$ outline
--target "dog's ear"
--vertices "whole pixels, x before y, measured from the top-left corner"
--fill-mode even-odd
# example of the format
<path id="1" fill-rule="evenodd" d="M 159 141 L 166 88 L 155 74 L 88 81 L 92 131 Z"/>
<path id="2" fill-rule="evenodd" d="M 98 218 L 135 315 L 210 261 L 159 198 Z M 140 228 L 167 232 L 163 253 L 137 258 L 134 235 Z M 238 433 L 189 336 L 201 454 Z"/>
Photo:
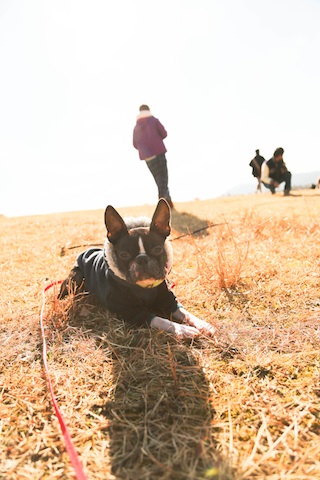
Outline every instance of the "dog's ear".
<path id="1" fill-rule="evenodd" d="M 162 236 L 165 237 L 169 236 L 171 231 L 170 222 L 171 218 L 170 207 L 165 199 L 161 198 L 158 203 L 152 219 L 150 227 L 150 231 L 154 231 L 158 233 Z"/>
<path id="2" fill-rule="evenodd" d="M 105 211 L 105 223 L 107 230 L 107 236 L 110 242 L 114 244 L 123 234 L 128 234 L 128 230 L 126 226 L 124 221 L 120 215 L 113 207 L 109 205 Z"/>

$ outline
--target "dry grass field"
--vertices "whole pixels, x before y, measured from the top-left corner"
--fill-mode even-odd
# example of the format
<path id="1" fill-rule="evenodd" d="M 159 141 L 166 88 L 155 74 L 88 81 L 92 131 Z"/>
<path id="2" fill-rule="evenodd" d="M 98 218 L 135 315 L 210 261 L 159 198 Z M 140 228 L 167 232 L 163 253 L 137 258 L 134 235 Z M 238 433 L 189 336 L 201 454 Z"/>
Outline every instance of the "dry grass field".
<path id="1" fill-rule="evenodd" d="M 265 194 L 232 197 L 178 204 L 173 214 L 171 238 L 175 256 L 174 266 L 169 279 L 174 285 L 174 292 L 187 309 L 213 323 L 217 329 L 215 338 L 200 338 L 192 342 L 178 340 L 170 335 L 145 328 L 131 330 L 120 321 L 100 308 L 87 296 L 58 301 L 54 289 L 47 291 L 44 318 L 48 348 L 48 363 L 56 397 L 89 479 L 140 480 L 171 479 L 222 480 L 299 480 L 320 478 L 320 240 L 320 191 L 295 191 L 293 197 Z M 0 478 L 9 480 L 72 479 L 74 475 L 52 405 L 43 366 L 39 319 L 43 288 L 51 282 L 65 277 L 82 247 L 71 247 L 105 241 L 103 210 L 16 218 L 0 217 L 1 239 L 0 416 Z M 153 215 L 154 205 L 119 209 L 123 215 Z M 192 236 L 177 237 L 209 225 L 219 224 Z"/>

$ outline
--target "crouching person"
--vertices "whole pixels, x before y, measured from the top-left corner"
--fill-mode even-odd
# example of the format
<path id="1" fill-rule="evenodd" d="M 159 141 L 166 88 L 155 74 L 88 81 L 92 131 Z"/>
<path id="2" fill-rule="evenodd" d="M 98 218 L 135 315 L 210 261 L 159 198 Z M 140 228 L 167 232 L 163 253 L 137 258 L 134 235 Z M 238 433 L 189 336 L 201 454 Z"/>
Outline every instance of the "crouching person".
<path id="1" fill-rule="evenodd" d="M 284 150 L 280 147 L 275 150 L 273 157 L 269 160 L 264 162 L 262 166 L 261 181 L 264 186 L 271 191 L 272 194 L 275 194 L 275 190 L 281 183 L 285 182 L 284 189 L 284 195 L 286 196 L 290 195 L 291 187 L 291 172 L 287 168 L 283 159 Z"/>

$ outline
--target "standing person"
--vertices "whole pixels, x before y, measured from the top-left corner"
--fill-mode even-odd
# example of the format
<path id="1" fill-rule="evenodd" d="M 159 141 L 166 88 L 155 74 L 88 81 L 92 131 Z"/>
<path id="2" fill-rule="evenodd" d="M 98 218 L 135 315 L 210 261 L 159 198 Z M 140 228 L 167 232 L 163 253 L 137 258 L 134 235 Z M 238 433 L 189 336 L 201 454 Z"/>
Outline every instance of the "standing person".
<path id="1" fill-rule="evenodd" d="M 264 162 L 265 162 L 265 158 L 260 155 L 259 149 L 258 149 L 254 152 L 256 152 L 256 156 L 253 158 L 249 164 L 250 167 L 252 167 L 252 175 L 256 178 L 257 178 L 258 183 L 256 192 L 260 191 L 261 193 L 261 167 Z"/>
<path id="2" fill-rule="evenodd" d="M 275 194 L 275 189 L 283 182 L 285 182 L 284 191 L 284 195 L 286 196 L 290 195 L 291 185 L 291 172 L 287 168 L 283 158 L 284 149 L 280 147 L 275 150 L 273 157 L 269 160 L 263 163 L 262 168 L 261 181 L 265 187 L 270 190 L 272 194 Z"/>
<path id="3" fill-rule="evenodd" d="M 141 105 L 139 109 L 140 113 L 137 117 L 137 121 L 133 133 L 133 146 L 138 150 L 140 159 L 146 161 L 146 164 L 154 178 L 158 188 L 158 197 L 166 199 L 171 208 L 173 208 L 173 204 L 171 198 L 168 185 L 168 175 L 167 162 L 165 154 L 167 151 L 163 141 L 167 137 L 167 133 L 164 127 L 157 118 L 152 115 L 148 106 L 146 105 Z"/>

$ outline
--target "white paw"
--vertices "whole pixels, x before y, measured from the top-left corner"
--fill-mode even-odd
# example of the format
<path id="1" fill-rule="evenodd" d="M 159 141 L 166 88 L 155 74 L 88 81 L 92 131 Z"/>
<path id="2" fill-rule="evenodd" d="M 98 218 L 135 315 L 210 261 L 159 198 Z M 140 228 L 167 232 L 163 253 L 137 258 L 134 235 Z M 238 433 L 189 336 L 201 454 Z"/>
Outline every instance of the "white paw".
<path id="1" fill-rule="evenodd" d="M 181 309 L 182 313 L 184 313 L 185 317 L 185 322 L 189 325 L 193 326 L 203 334 L 211 336 L 215 334 L 216 329 L 213 325 L 193 315 L 187 311 L 183 309 Z"/>
<path id="2" fill-rule="evenodd" d="M 151 327 L 166 331 L 175 335 L 180 338 L 192 338 L 196 337 L 200 335 L 200 331 L 192 326 L 180 324 L 160 317 L 154 317 L 151 322 Z"/>
<path id="3" fill-rule="evenodd" d="M 215 327 L 207 322 L 204 321 L 195 317 L 195 319 L 193 318 L 190 319 L 188 323 L 196 328 L 202 333 L 208 335 L 214 335 L 216 331 Z"/>
<path id="4" fill-rule="evenodd" d="M 183 325 L 173 322 L 172 321 L 173 327 L 173 333 L 180 338 L 193 338 L 198 337 L 201 333 L 198 329 L 188 325 Z"/>

